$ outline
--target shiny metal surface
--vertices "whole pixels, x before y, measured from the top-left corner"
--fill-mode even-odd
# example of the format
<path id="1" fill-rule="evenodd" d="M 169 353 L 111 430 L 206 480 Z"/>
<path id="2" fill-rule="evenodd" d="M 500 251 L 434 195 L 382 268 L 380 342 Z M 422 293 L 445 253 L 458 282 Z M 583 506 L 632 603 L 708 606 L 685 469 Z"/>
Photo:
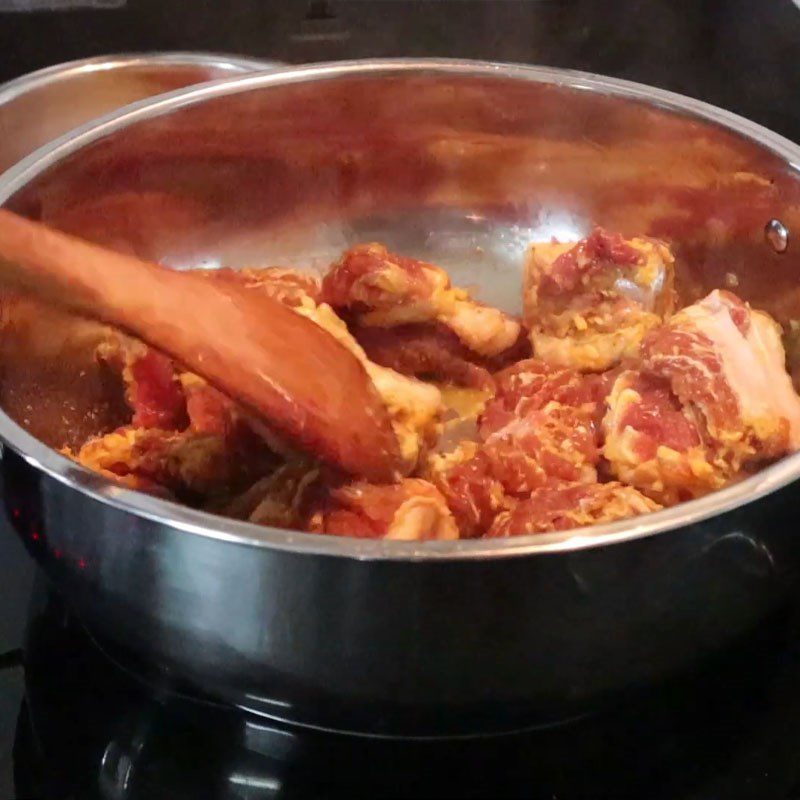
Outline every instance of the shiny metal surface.
<path id="1" fill-rule="evenodd" d="M 772 219 L 767 224 L 765 228 L 765 236 L 775 252 L 782 253 L 787 250 L 789 243 L 789 232 L 785 226 L 780 220 Z"/>
<path id="2" fill-rule="evenodd" d="M 791 457 L 720 493 L 636 520 L 558 535 L 479 541 L 420 543 L 351 540 L 268 529 L 218 518 L 118 488 L 50 450 L 113 418 L 113 404 L 91 364 L 92 326 L 10 302 L 3 341 L 0 432 L 9 446 L 3 467 L 22 536 L 97 633 L 223 696 L 272 715 L 317 725 L 385 733 L 459 733 L 518 726 L 578 712 L 609 693 L 667 675 L 738 637 L 781 601 L 800 561 L 790 522 L 800 457 Z M 0 179 L 0 202 L 51 224 L 174 266 L 268 264 L 321 266 L 348 244 L 370 238 L 449 267 L 456 281 L 478 286 L 481 298 L 513 309 L 520 299 L 521 253 L 530 239 L 578 235 L 594 224 L 670 238 L 678 256 L 680 292 L 689 301 L 735 274 L 739 293 L 785 321 L 800 317 L 799 252 L 776 253 L 763 234 L 771 218 L 796 228 L 800 212 L 799 147 L 743 119 L 686 98 L 629 83 L 557 70 L 477 63 L 399 61 L 310 66 L 235 79 L 157 99 L 78 132 L 35 154 Z"/>
<path id="3" fill-rule="evenodd" d="M 159 94 L 203 82 L 243 73 L 267 69 L 273 63 L 224 54 L 175 52 L 109 55 L 59 64 L 25 75 L 0 86 L 0 174 L 37 148 L 78 126 L 130 103 Z"/>

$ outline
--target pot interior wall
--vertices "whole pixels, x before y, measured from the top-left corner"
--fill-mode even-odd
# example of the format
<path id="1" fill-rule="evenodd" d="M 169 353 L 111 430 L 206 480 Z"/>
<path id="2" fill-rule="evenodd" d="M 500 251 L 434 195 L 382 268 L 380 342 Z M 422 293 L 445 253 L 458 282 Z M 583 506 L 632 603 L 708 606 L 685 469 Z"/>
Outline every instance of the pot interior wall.
<path id="1" fill-rule="evenodd" d="M 455 282 L 473 286 L 481 299 L 518 312 L 523 253 L 530 240 L 576 239 L 597 224 L 629 234 L 657 236 L 669 241 L 677 255 L 679 292 L 689 302 L 713 288 L 728 288 L 775 315 L 786 326 L 800 315 L 800 252 L 795 246 L 780 254 L 765 240 L 765 225 L 777 218 L 791 231 L 800 228 L 800 185 L 795 169 L 757 143 L 704 120 L 618 96 L 587 92 L 578 87 L 506 78 L 432 73 L 420 71 L 261 87 L 219 97 L 135 123 L 89 145 L 44 172 L 8 201 L 10 207 L 77 235 L 175 267 L 285 265 L 320 271 L 350 243 L 374 240 L 449 268 Z M 101 328 L 7 294 L 2 299 L 0 405 L 16 420 L 52 446 L 61 446 L 119 424 L 121 391 L 96 366 L 91 354 Z"/>

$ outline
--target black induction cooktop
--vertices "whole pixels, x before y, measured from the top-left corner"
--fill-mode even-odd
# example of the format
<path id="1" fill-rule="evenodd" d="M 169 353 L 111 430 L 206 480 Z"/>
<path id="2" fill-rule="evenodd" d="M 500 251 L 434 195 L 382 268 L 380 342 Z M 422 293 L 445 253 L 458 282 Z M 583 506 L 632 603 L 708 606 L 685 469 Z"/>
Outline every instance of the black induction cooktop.
<path id="1" fill-rule="evenodd" d="M 167 683 L 152 684 L 109 657 L 69 613 L 56 595 L 39 586 L 23 650 L 5 655 L 0 672 L 0 709 L 8 751 L 2 761 L 3 779 L 17 798 L 88 800 L 168 800 L 361 797 L 524 797 L 533 800 L 585 800 L 623 798 L 654 800 L 763 800 L 800 798 L 800 614 L 789 606 L 752 635 L 679 680 L 627 696 L 606 711 L 550 729 L 500 737 L 436 741 L 369 739 L 294 728 L 173 690 Z"/>
<path id="2" fill-rule="evenodd" d="M 491 739 L 415 742 L 361 739 L 290 728 L 146 681 L 107 655 L 40 580 L 32 591 L 34 568 L 8 527 L 0 523 L 0 800 L 133 800 L 295 797 L 524 797 L 536 800 L 635 798 L 642 800 L 760 800 L 800 798 L 800 612 L 792 605 L 743 642 L 677 681 L 626 697 L 604 712 L 553 729 Z M 291 62 L 379 56 L 449 56 L 538 63 L 593 71 L 669 88 L 731 109 L 800 141 L 800 8 L 791 0 L 489 0 L 341 0 L 337 2 L 286 0 L 0 0 L 0 81 L 61 61 L 112 52 L 164 50 L 217 50 Z"/>

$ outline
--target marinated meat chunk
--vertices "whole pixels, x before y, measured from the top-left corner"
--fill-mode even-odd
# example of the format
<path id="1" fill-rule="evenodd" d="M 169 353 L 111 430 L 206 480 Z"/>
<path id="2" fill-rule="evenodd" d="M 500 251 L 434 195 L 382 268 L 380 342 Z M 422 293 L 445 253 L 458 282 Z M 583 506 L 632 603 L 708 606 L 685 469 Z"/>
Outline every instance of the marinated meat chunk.
<path id="1" fill-rule="evenodd" d="M 596 432 L 591 418 L 580 409 L 558 403 L 552 402 L 539 410 L 531 410 L 521 417 L 515 417 L 484 440 L 483 447 L 494 467 L 494 474 L 498 476 L 506 489 L 516 495 L 523 495 L 553 480 L 592 482 L 597 479 L 596 466 L 599 456 Z"/>
<path id="2" fill-rule="evenodd" d="M 590 482 L 597 480 L 596 464 L 599 456 L 594 427 L 590 419 L 578 409 L 552 402 L 542 410 L 530 412 L 523 417 L 516 418 L 481 442 L 464 442 L 452 453 L 430 457 L 427 475 L 445 496 L 465 537 L 479 536 L 485 532 L 496 514 L 512 505 L 514 500 L 526 497 L 534 490 L 561 481 Z"/>
<path id="3" fill-rule="evenodd" d="M 406 479 L 394 485 L 376 485 L 363 482 L 356 482 L 332 490 L 320 508 L 311 517 L 309 530 L 334 535 L 401 540 L 456 539 L 460 536 L 455 521 L 444 499 L 438 490 L 426 481 L 418 479 Z"/>
<path id="4" fill-rule="evenodd" d="M 169 431 L 152 428 L 123 427 L 115 431 L 87 441 L 77 453 L 65 453 L 86 467 L 125 479 L 131 476 L 168 489 L 179 497 L 199 496 L 234 490 L 271 471 L 275 465 L 274 456 L 266 450 L 256 454 L 245 454 L 231 447 L 222 436 Z"/>
<path id="5" fill-rule="evenodd" d="M 107 338 L 97 346 L 96 357 L 120 375 L 125 388 L 125 399 L 133 414 L 131 424 L 136 427 L 179 430 L 187 423 L 186 401 L 172 362 L 168 357 L 136 339 L 109 330 Z"/>
<path id="6" fill-rule="evenodd" d="M 583 526 L 610 522 L 657 510 L 659 505 L 633 488 L 616 482 L 601 484 L 597 483 L 563 484 L 537 489 L 527 499 L 517 503 L 513 508 L 498 515 L 486 536 L 492 538 L 561 531 Z"/>
<path id="7" fill-rule="evenodd" d="M 716 462 L 714 452 L 706 446 L 702 424 L 691 407 L 683 406 L 671 390 L 669 382 L 665 378 L 626 370 L 617 378 L 609 398 L 609 409 L 604 421 L 605 441 L 603 452 L 614 475 L 624 482 L 638 488 L 650 497 L 666 505 L 700 496 L 724 485 L 729 472 L 725 464 Z"/>
<path id="8" fill-rule="evenodd" d="M 440 490 L 453 514 L 462 538 L 473 538 L 481 536 L 490 526 L 496 515 L 509 504 L 505 488 L 501 480 L 494 475 L 494 464 L 490 456 L 478 442 L 464 442 L 451 452 L 432 456 L 429 461 L 426 477 Z"/>
<path id="9" fill-rule="evenodd" d="M 464 536 L 477 536 L 486 532 L 498 512 L 507 510 L 539 488 L 566 481 L 591 483 L 597 480 L 597 465 L 600 457 L 599 418 L 608 381 L 602 376 L 585 376 L 572 370 L 560 370 L 531 358 L 508 369 L 497 377 L 497 394 L 487 405 L 479 424 L 480 442 L 464 442 L 452 452 L 429 459 L 428 476 L 445 496 Z"/>
<path id="10" fill-rule="evenodd" d="M 354 325 L 354 331 L 359 341 L 377 362 L 408 374 L 477 386 L 487 383 L 488 372 L 525 355 L 525 337 L 520 323 L 501 311 L 473 300 L 466 290 L 452 286 L 447 272 L 434 265 L 392 254 L 383 245 L 367 244 L 353 247 L 331 269 L 322 282 L 322 298 Z"/>
<path id="11" fill-rule="evenodd" d="M 494 386 L 491 372 L 493 365 L 486 359 L 477 358 L 458 338 L 452 331 L 438 323 L 430 323 L 402 325 L 390 328 L 382 328 L 358 325 L 349 325 L 351 332 L 371 361 L 403 374 L 426 380 L 435 380 L 478 389 L 493 390 Z"/>
<path id="12" fill-rule="evenodd" d="M 184 393 L 189 427 L 194 433 L 216 435 L 227 437 L 232 435 L 237 425 L 241 423 L 241 415 L 234 401 L 193 373 L 183 372 L 179 374 L 179 382 Z"/>
<path id="13" fill-rule="evenodd" d="M 195 374 L 180 371 L 168 357 L 136 339 L 110 331 L 108 336 L 97 348 L 97 357 L 119 373 L 125 387 L 125 396 L 133 415 L 130 426 L 134 428 L 156 428 L 160 430 L 219 436 L 241 454 L 259 454 L 267 447 L 262 437 L 250 426 L 246 412 L 236 403 Z"/>
<path id="14" fill-rule="evenodd" d="M 768 315 L 752 310 L 735 296 L 717 290 L 698 303 L 684 309 L 647 336 L 643 343 L 640 370 L 624 372 L 615 383 L 604 424 L 606 439 L 604 454 L 616 476 L 666 504 L 699 496 L 722 486 L 750 465 L 780 457 L 796 449 L 800 440 L 800 401 L 786 371 L 780 329 Z"/>
<path id="15" fill-rule="evenodd" d="M 383 245 L 365 244 L 351 248 L 323 279 L 322 298 L 336 309 L 350 312 L 360 324 L 379 327 L 392 327 L 403 324 L 439 321 L 451 329 L 470 350 L 487 357 L 496 357 L 516 343 L 520 330 L 519 323 L 497 309 L 480 304 L 471 298 L 466 290 L 453 287 L 446 272 L 434 265 L 390 253 Z"/>
<path id="16" fill-rule="evenodd" d="M 539 243 L 531 245 L 526 263 L 524 292 L 525 322 L 529 328 L 535 356 L 551 364 L 587 371 L 603 371 L 620 362 L 623 358 L 635 356 L 646 333 L 661 323 L 674 308 L 673 273 L 674 260 L 667 246 L 656 240 L 636 238 L 627 241 L 618 235 L 598 229 L 578 243 Z"/>
<path id="17" fill-rule="evenodd" d="M 699 302 L 682 310 L 646 340 L 642 351 L 644 369 L 669 380 L 672 390 L 682 403 L 693 407 L 703 419 L 707 435 L 719 454 L 735 470 L 750 461 L 777 458 L 797 449 L 800 444 L 800 400 L 787 373 L 780 327 L 767 313 L 753 310 L 733 294 L 718 289 Z"/>
<path id="18" fill-rule="evenodd" d="M 538 359 L 533 358 L 523 360 L 495 375 L 496 389 L 495 397 L 489 402 L 481 419 L 481 435 L 486 438 L 507 423 L 511 417 L 523 417 L 528 412 L 541 410 L 551 402 L 582 410 L 596 423 L 600 422 L 605 410 L 604 401 L 610 390 L 615 374 L 610 372 L 601 374 L 584 374 L 572 369 L 553 366 Z"/>

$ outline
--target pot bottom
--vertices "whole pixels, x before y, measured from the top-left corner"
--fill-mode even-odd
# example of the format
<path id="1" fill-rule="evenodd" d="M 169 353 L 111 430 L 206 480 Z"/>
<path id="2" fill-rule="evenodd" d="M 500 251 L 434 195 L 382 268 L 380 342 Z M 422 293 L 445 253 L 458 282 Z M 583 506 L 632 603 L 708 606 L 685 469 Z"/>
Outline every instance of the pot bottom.
<path id="1" fill-rule="evenodd" d="M 401 707 L 390 702 L 358 706 L 345 700 L 310 698 L 304 702 L 288 702 L 280 696 L 243 694 L 220 684 L 210 684 L 202 678 L 187 677 L 184 670 L 151 663 L 100 636 L 82 623 L 89 639 L 108 661 L 159 697 L 178 698 L 202 705 L 238 709 L 253 717 L 322 733 L 373 739 L 419 740 L 424 741 L 497 738 L 568 728 L 578 722 L 610 713 L 619 713 L 649 703 L 652 697 L 692 688 L 731 670 L 751 668 L 753 655 L 784 635 L 794 607 L 787 606 L 778 610 L 752 631 L 742 636 L 729 646 L 656 684 L 633 686 L 576 704 L 553 698 L 547 706 L 518 703 L 512 705 L 499 703 L 492 707 L 459 708 Z"/>

